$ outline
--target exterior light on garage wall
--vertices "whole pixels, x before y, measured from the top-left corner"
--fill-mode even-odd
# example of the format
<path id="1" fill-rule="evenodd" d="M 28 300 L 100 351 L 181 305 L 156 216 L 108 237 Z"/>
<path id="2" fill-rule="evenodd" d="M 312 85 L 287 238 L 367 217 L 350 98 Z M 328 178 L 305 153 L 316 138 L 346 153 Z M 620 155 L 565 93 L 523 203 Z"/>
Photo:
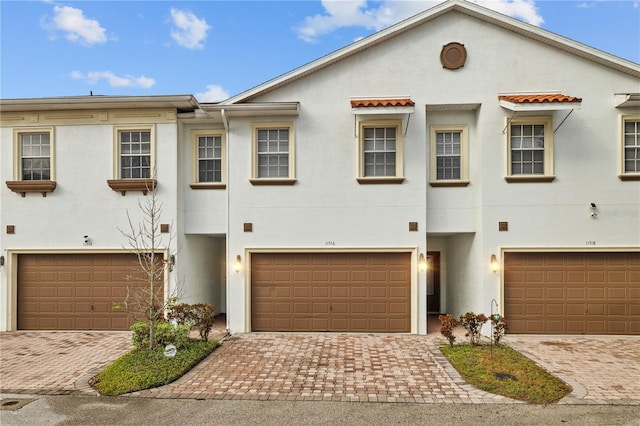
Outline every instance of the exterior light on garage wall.
<path id="1" fill-rule="evenodd" d="M 242 264 L 240 255 L 238 255 L 237 254 L 236 259 L 233 265 L 233 268 L 236 273 L 239 273 L 242 267 Z"/>
<path id="2" fill-rule="evenodd" d="M 423 253 L 420 253 L 419 258 L 418 265 L 420 272 L 425 272 L 427 268 L 427 262 Z"/>
<path id="3" fill-rule="evenodd" d="M 497 258 L 495 254 L 492 254 L 491 257 L 490 264 L 492 272 L 496 273 L 499 267 L 499 264 Z"/>

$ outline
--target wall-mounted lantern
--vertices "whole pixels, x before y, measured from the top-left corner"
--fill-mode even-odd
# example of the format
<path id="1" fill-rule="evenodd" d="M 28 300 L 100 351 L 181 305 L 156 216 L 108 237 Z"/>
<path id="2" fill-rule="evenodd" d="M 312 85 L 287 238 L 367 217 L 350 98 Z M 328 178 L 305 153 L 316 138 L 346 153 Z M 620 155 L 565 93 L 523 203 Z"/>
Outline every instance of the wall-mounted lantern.
<path id="1" fill-rule="evenodd" d="M 496 273 L 499 267 L 499 264 L 497 258 L 495 254 L 492 254 L 491 257 L 490 264 L 492 272 Z"/>
<path id="2" fill-rule="evenodd" d="M 233 268 L 236 273 L 239 273 L 242 268 L 242 264 L 241 257 L 240 255 L 237 255 L 235 261 L 233 265 Z"/>
<path id="3" fill-rule="evenodd" d="M 423 253 L 420 253 L 418 263 L 419 271 L 421 272 L 425 272 L 427 269 L 427 262 L 425 257 Z"/>

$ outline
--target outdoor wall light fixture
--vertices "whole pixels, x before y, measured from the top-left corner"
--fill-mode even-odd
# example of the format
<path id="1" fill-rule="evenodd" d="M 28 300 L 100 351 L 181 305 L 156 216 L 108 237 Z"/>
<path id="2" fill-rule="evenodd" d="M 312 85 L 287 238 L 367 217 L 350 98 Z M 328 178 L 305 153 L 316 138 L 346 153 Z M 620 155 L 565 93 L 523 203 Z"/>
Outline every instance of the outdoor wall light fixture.
<path id="1" fill-rule="evenodd" d="M 418 262 L 418 266 L 421 273 L 422 272 L 426 271 L 427 267 L 427 262 L 423 253 L 420 253 Z"/>
<path id="2" fill-rule="evenodd" d="M 593 218 L 597 218 L 598 215 L 596 211 L 597 207 L 596 203 L 595 202 L 591 202 L 590 205 L 591 209 L 590 216 Z"/>
<path id="3" fill-rule="evenodd" d="M 4 256 L 0 256 L 0 266 L 4 266 L 5 261 L 5 257 Z"/>
<path id="4" fill-rule="evenodd" d="M 236 273 L 239 273 L 242 267 L 242 264 L 240 255 L 238 255 L 237 254 L 236 259 L 233 265 L 233 268 Z"/>
<path id="5" fill-rule="evenodd" d="M 83 245 L 86 246 L 91 246 L 92 244 L 90 237 L 88 235 L 84 235 L 83 238 Z"/>
<path id="6" fill-rule="evenodd" d="M 167 262 L 168 266 L 168 268 L 169 272 L 172 272 L 175 264 L 175 255 L 170 255 Z"/>
<path id="7" fill-rule="evenodd" d="M 491 257 L 490 264 L 492 272 L 496 273 L 498 269 L 499 266 L 497 258 L 495 254 L 492 254 Z"/>

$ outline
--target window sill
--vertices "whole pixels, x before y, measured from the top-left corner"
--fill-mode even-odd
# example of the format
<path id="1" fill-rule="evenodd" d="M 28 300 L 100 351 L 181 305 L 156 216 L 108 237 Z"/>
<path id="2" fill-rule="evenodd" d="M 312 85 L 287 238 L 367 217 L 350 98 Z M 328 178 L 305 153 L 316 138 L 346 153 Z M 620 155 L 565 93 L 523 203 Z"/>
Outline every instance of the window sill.
<path id="1" fill-rule="evenodd" d="M 222 183 L 192 183 L 191 185 L 190 183 L 190 188 L 195 190 L 214 189 L 226 189 L 226 184 Z"/>
<path id="2" fill-rule="evenodd" d="M 148 179 L 142 178 L 140 179 L 123 179 L 107 180 L 107 185 L 113 190 L 121 193 L 124 197 L 127 191 L 141 191 L 143 195 L 147 195 L 147 192 L 155 190 L 157 187 L 157 180 L 153 179 Z"/>
<path id="3" fill-rule="evenodd" d="M 552 176 L 547 176 L 539 175 L 541 176 L 529 175 L 523 175 L 521 176 L 507 176 L 504 178 L 506 182 L 511 183 L 547 183 L 555 181 L 555 176 L 551 175 Z"/>
<path id="4" fill-rule="evenodd" d="M 360 184 L 402 184 L 406 178 L 402 177 L 359 177 L 356 181 Z"/>
<path id="5" fill-rule="evenodd" d="M 640 181 L 640 174 L 622 174 L 618 176 L 621 181 Z"/>
<path id="6" fill-rule="evenodd" d="M 255 186 L 268 185 L 274 185 L 278 186 L 278 185 L 282 186 L 293 185 L 296 183 L 297 179 L 283 178 L 254 178 L 250 179 L 250 183 Z"/>
<path id="7" fill-rule="evenodd" d="M 465 187 L 469 185 L 470 181 L 462 180 L 455 181 L 453 180 L 444 180 L 442 181 L 430 181 L 430 183 L 429 183 L 431 187 Z"/>
<path id="8" fill-rule="evenodd" d="M 43 197 L 46 197 L 48 192 L 53 192 L 58 184 L 54 181 L 46 180 L 34 180 L 32 181 L 7 181 L 6 184 L 9 189 L 14 192 L 21 194 L 22 197 L 25 197 L 26 193 L 41 193 Z"/>

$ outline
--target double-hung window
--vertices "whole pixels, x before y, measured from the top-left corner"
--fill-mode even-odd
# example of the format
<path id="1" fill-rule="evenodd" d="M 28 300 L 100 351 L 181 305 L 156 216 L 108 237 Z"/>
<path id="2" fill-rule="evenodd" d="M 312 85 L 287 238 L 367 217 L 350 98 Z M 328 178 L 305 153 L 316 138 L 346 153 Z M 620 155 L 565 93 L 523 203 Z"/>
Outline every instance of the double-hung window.
<path id="1" fill-rule="evenodd" d="M 294 128 L 292 123 L 262 123 L 253 125 L 253 133 L 252 184 L 295 184 L 295 171 L 294 154 L 295 150 L 294 137 Z"/>
<path id="2" fill-rule="evenodd" d="M 469 183 L 468 176 L 468 126 L 431 126 L 431 131 L 430 182 L 431 186 L 465 186 Z"/>
<path id="3" fill-rule="evenodd" d="M 56 189 L 54 161 L 54 127 L 36 128 L 14 128 L 14 166 L 13 179 L 6 182 L 8 189 L 24 196 L 28 193 L 38 192 L 45 196 Z"/>
<path id="4" fill-rule="evenodd" d="M 544 182 L 553 180 L 553 131 L 550 117 L 528 117 L 530 118 L 514 119 L 509 123 L 507 135 L 508 145 L 508 166 L 507 181 L 511 182 L 524 181 L 537 181 Z"/>
<path id="5" fill-rule="evenodd" d="M 114 126 L 114 179 L 106 181 L 113 190 L 126 195 L 126 191 L 142 191 L 144 195 L 150 190 L 154 190 L 156 185 L 155 174 L 155 128 L 152 124 L 142 126 Z"/>
<path id="6" fill-rule="evenodd" d="M 620 178 L 624 180 L 640 180 L 640 116 L 622 116 L 622 171 Z"/>
<path id="7" fill-rule="evenodd" d="M 358 182 L 363 183 L 401 183 L 403 179 L 402 146 L 402 138 L 400 121 L 390 120 L 391 121 L 368 122 L 361 122 L 359 135 L 360 157 Z"/>
<path id="8" fill-rule="evenodd" d="M 120 179 L 151 178 L 151 130 L 135 130 L 123 130 L 119 131 L 120 163 Z"/>
<path id="9" fill-rule="evenodd" d="M 19 133 L 20 167 L 21 180 L 26 181 L 30 181 L 51 180 L 51 132 L 38 132 L 36 133 Z"/>
<path id="10" fill-rule="evenodd" d="M 198 130 L 191 133 L 192 141 L 193 163 L 192 183 L 191 187 L 195 189 L 221 189 L 225 187 L 225 143 L 224 132 L 221 130 L 210 131 Z"/>

